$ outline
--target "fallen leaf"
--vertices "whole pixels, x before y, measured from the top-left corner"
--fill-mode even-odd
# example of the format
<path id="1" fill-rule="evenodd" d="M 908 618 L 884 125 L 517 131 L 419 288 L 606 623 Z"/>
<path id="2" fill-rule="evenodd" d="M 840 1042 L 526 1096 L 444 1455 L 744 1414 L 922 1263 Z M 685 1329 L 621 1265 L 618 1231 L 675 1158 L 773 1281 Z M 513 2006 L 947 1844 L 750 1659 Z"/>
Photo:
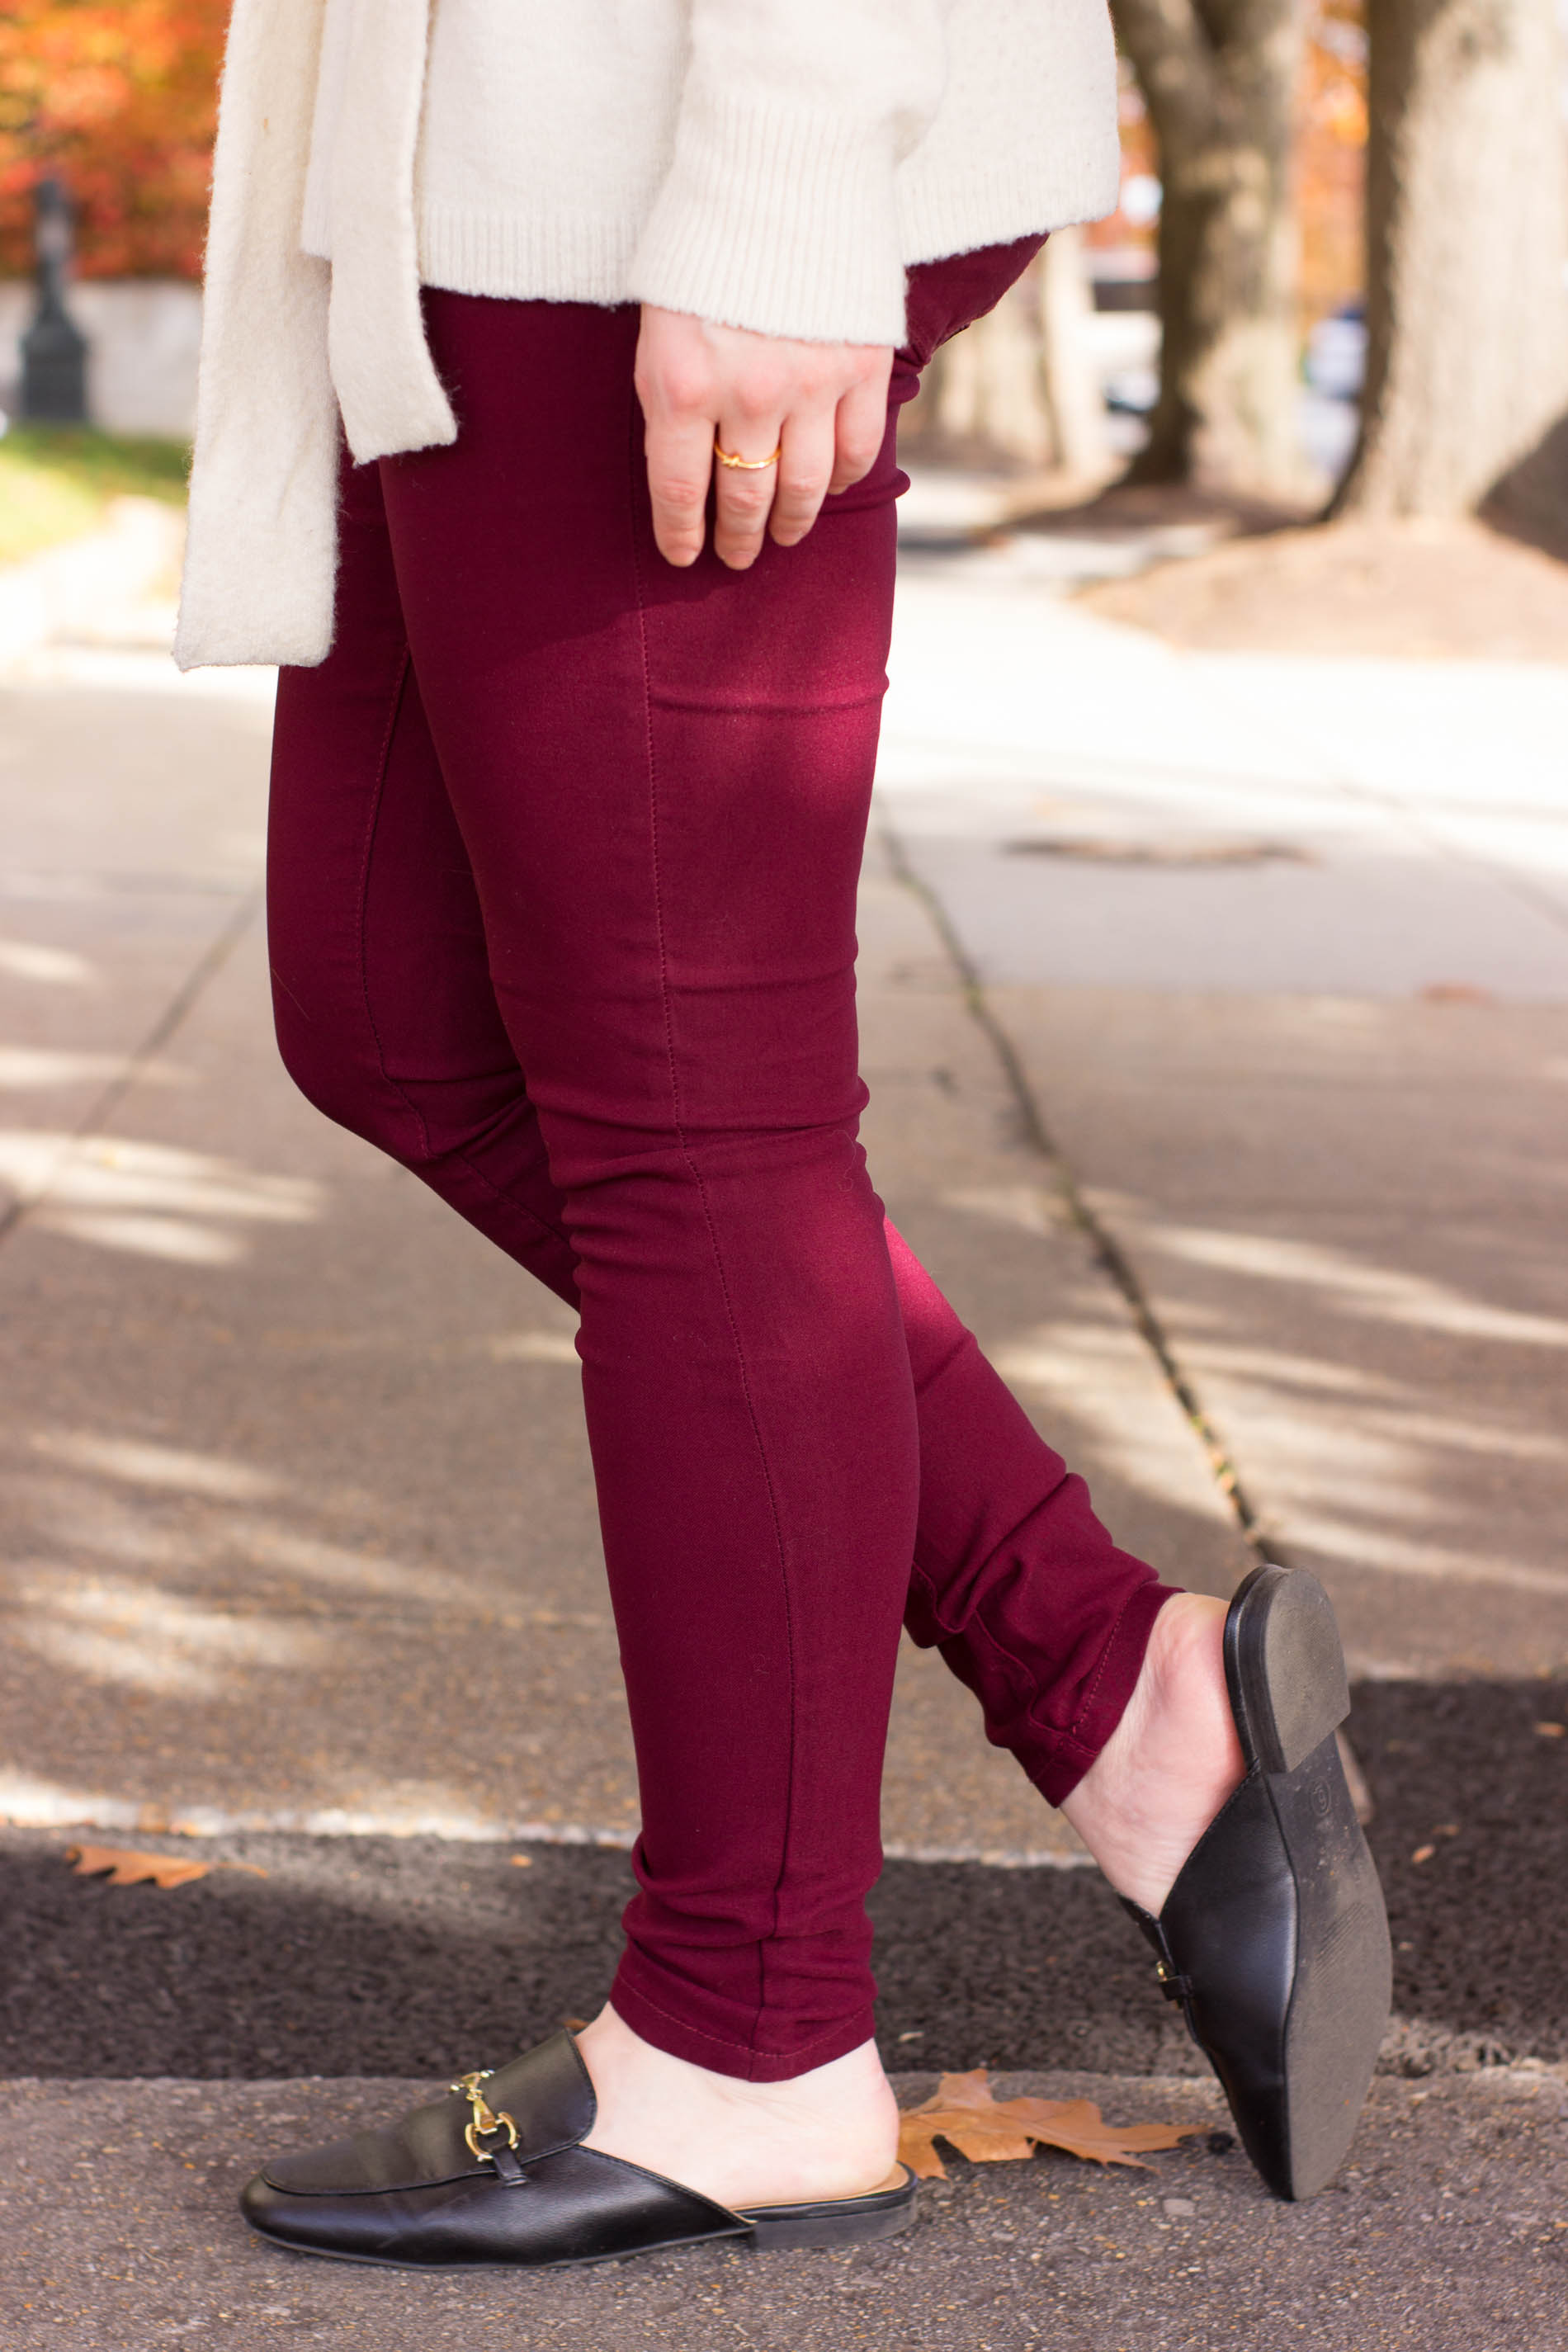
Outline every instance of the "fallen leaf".
<path id="1" fill-rule="evenodd" d="M 1539 1720 L 1534 1726 L 1537 1734 L 1542 1737 L 1552 1738 L 1560 1738 L 1564 1736 L 1565 1727 L 1560 1722 L 1550 1720 Z"/>
<path id="2" fill-rule="evenodd" d="M 939 2137 L 973 2162 L 990 2162 L 1027 2158 L 1036 2146 L 1051 2146 L 1089 2160 L 1141 2167 L 1141 2152 L 1169 2148 L 1205 2126 L 1176 2126 L 1154 2124 L 1117 2126 L 1105 2123 L 1097 2105 L 1087 2100 L 1053 2101 L 1024 2096 L 1003 2101 L 994 2099 L 985 2068 L 942 2076 L 932 2097 L 900 2117 L 900 2158 L 919 2179 L 947 2177 L 934 2144 Z"/>
<path id="3" fill-rule="evenodd" d="M 78 1875 L 91 1876 L 109 1873 L 109 1884 L 124 1886 L 150 1881 L 166 1889 L 205 1876 L 213 1866 L 205 1862 L 190 1861 L 162 1854 L 89 1845 L 68 1847 L 65 1858 Z"/>
<path id="4" fill-rule="evenodd" d="M 1411 1857 L 1413 1864 L 1421 1864 L 1430 1860 L 1436 1853 L 1436 1846 L 1427 1843 L 1415 1850 Z"/>
<path id="5" fill-rule="evenodd" d="M 509 1858 L 511 1865 L 523 1868 L 531 1867 L 533 1864 L 533 1857 L 526 1854 L 513 1854 Z"/>
<path id="6" fill-rule="evenodd" d="M 586 2030 L 589 2021 L 577 2016 L 565 2016 L 561 2019 L 562 2028 L 575 2034 Z"/>

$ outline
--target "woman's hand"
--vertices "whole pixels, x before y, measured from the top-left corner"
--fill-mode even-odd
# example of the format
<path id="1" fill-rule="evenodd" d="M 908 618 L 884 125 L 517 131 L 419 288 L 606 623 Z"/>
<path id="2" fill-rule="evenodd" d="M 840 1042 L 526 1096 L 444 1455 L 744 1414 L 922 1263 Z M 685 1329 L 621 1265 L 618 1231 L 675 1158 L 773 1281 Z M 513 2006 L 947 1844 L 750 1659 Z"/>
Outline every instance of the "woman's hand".
<path id="1" fill-rule="evenodd" d="M 647 454 L 655 538 L 661 552 L 675 566 L 692 564 L 702 550 L 709 481 L 717 475 L 714 551 L 730 568 L 744 569 L 756 560 L 766 530 L 780 545 L 794 545 L 810 530 L 826 495 L 847 488 L 869 470 L 882 442 L 892 352 L 886 347 L 798 341 L 712 324 L 691 316 L 644 305 L 636 365 L 635 383 L 645 415 Z M 752 471 L 718 464 L 714 443 L 729 454 L 750 460 L 765 459 L 777 448 L 777 462 Z"/>

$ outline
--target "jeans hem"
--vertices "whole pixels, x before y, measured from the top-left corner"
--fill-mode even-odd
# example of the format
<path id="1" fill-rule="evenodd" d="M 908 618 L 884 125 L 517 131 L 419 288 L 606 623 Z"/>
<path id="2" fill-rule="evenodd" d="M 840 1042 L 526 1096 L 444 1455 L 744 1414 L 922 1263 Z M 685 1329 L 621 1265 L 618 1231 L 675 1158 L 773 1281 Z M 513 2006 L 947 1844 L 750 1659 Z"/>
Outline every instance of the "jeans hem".
<path id="1" fill-rule="evenodd" d="M 715 2034 L 660 2006 L 629 1981 L 624 1961 L 610 1993 L 611 2003 L 625 2023 L 652 2046 L 707 2070 L 743 2081 L 764 2084 L 791 2080 L 850 2053 L 874 2038 L 874 2012 L 868 2005 L 835 2027 L 790 2051 L 774 2051 Z"/>

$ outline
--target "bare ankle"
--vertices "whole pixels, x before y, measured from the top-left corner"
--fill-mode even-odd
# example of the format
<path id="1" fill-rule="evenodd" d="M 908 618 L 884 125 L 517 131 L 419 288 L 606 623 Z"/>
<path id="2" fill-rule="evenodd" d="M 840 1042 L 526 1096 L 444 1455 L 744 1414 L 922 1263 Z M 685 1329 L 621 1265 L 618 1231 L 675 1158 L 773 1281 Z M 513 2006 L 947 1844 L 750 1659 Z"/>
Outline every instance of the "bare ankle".
<path id="1" fill-rule="evenodd" d="M 1154 1622 L 1141 1675 L 1117 1731 L 1062 1809 L 1118 1891 L 1156 1914 L 1193 1846 L 1244 1775 L 1244 1763 L 1228 1704 L 1223 1662 L 1224 1603 L 1196 1594 L 1179 1594 L 1167 1602 Z"/>
<path id="2" fill-rule="evenodd" d="M 608 2006 L 577 2038 L 598 2099 L 599 2113 L 586 2145 L 674 2179 L 731 2207 L 865 2194 L 881 2186 L 896 2162 L 897 2105 L 872 2042 L 786 2082 L 761 2085 L 711 2072 L 652 2047 Z"/>

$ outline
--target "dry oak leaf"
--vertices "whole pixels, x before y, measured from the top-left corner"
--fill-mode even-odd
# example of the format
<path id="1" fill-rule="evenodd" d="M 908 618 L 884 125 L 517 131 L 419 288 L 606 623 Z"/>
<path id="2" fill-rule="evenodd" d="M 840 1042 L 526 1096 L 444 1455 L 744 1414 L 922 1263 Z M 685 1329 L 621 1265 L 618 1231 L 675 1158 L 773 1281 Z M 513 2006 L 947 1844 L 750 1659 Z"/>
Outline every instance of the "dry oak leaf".
<path id="1" fill-rule="evenodd" d="M 166 1889 L 201 1878 L 216 1868 L 267 1877 L 268 1873 L 258 1865 L 227 1861 L 215 1864 L 184 1860 L 164 1854 L 98 1846 L 69 1846 L 64 1857 L 78 1875 L 91 1876 L 108 1873 L 110 1885 L 131 1885 L 150 1881 Z"/>
<path id="2" fill-rule="evenodd" d="M 206 1875 L 213 1865 L 205 1862 L 183 1860 L 170 1855 L 91 1845 L 72 1845 L 67 1849 L 65 1858 L 78 1875 L 89 1876 L 109 1873 L 109 1884 L 127 1886 L 150 1880 L 162 1887 L 173 1887 Z"/>
<path id="3" fill-rule="evenodd" d="M 1089 2160 L 1141 2167 L 1141 2152 L 1170 2148 L 1203 2127 L 1149 2124 L 1117 2126 L 1105 2123 L 1097 2105 L 1086 2099 L 1054 2101 L 1025 2096 L 996 2102 L 991 2092 L 985 2068 L 942 2075 L 937 2092 L 919 2107 L 905 2112 L 900 2120 L 899 2157 L 919 2179 L 947 2178 L 933 2142 L 940 2137 L 973 2162 L 992 2162 L 1029 2158 L 1036 2145 L 1055 2147 Z"/>

